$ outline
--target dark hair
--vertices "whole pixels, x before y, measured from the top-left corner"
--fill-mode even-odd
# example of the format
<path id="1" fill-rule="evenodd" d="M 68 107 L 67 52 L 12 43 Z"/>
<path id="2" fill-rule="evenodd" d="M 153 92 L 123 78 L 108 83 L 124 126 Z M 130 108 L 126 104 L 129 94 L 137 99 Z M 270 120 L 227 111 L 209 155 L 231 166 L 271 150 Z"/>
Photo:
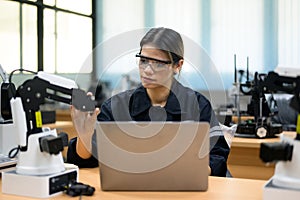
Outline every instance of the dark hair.
<path id="1" fill-rule="evenodd" d="M 143 46 L 147 44 L 153 45 L 154 47 L 167 52 L 170 54 L 170 57 L 174 63 L 176 63 L 181 59 L 183 59 L 184 53 L 184 48 L 183 41 L 180 34 L 172 29 L 160 27 L 158 28 L 153 28 L 148 31 L 145 35 L 140 42 L 140 48 L 142 49 Z"/>

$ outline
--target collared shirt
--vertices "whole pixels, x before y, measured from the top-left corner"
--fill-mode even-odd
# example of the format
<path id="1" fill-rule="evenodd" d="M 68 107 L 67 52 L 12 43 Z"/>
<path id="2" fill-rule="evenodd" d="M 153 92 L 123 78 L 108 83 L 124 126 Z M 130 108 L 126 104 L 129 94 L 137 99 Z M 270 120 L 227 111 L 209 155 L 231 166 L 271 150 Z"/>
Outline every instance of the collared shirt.
<path id="1" fill-rule="evenodd" d="M 105 101 L 102 105 L 100 114 L 98 116 L 98 121 L 187 121 L 204 121 L 210 123 L 210 159 L 211 175 L 220 176 L 226 176 L 227 168 L 227 160 L 229 152 L 229 148 L 224 137 L 219 125 L 218 121 L 215 116 L 210 103 L 207 98 L 198 92 L 184 86 L 174 79 L 165 107 L 156 106 L 152 106 L 151 101 L 147 93 L 145 88 L 141 85 L 135 89 L 125 91 L 114 96 Z M 76 141 L 74 138 L 70 143 L 68 150 L 68 161 L 82 167 L 97 166 L 97 160 L 93 158 L 87 160 L 81 159 L 76 153 Z M 94 146 L 96 146 L 95 139 L 93 140 Z"/>

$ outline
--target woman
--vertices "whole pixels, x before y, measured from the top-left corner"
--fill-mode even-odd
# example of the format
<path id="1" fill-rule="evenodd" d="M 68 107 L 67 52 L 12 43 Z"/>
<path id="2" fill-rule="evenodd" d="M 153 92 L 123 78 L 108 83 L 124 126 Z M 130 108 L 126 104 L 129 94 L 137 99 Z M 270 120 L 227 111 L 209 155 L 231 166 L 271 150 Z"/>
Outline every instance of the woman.
<path id="1" fill-rule="evenodd" d="M 210 132 L 210 140 L 211 144 L 209 170 L 210 175 L 219 176 L 226 176 L 227 168 L 227 160 L 229 152 L 229 148 L 225 140 L 209 101 L 201 94 L 180 84 L 173 76 L 180 73 L 184 60 L 184 48 L 182 39 L 180 34 L 171 29 L 163 28 L 153 28 L 143 37 L 140 43 L 140 51 L 136 56 L 138 61 L 141 83 L 136 89 L 123 92 L 112 97 L 103 103 L 101 107 L 101 113 L 97 107 L 92 115 L 75 110 L 71 105 L 71 115 L 76 129 L 80 137 L 71 140 L 68 148 L 67 161 L 75 164 L 81 167 L 94 167 L 98 165 L 98 161 L 90 153 L 95 151 L 95 141 L 92 137 L 96 120 L 101 121 L 180 121 L 190 120 L 209 122 L 211 127 Z"/>

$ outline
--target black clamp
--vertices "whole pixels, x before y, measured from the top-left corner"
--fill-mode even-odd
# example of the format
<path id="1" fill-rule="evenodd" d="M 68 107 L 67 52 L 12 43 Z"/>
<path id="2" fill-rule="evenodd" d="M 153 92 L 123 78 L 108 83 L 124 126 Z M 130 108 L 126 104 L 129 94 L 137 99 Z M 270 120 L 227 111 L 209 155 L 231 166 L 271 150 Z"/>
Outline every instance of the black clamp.
<path id="1" fill-rule="evenodd" d="M 75 182 L 71 184 L 66 190 L 66 194 L 73 197 L 84 195 L 87 196 L 92 196 L 94 194 L 95 188 L 89 185 L 78 182 Z"/>

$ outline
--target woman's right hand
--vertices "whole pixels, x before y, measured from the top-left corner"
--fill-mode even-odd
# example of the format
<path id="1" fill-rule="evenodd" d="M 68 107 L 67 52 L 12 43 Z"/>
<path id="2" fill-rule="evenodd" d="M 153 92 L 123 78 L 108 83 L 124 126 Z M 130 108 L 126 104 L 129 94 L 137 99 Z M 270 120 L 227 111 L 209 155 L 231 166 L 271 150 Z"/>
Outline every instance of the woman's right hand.
<path id="1" fill-rule="evenodd" d="M 91 156 L 92 144 L 92 136 L 94 132 L 95 124 L 96 124 L 97 116 L 100 112 L 99 108 L 95 108 L 94 112 L 93 113 L 87 112 L 83 112 L 79 110 L 77 110 L 72 104 L 70 108 L 71 112 L 71 116 L 74 127 L 77 132 L 78 137 L 77 138 L 76 150 L 78 155 L 83 158 L 88 158 Z"/>

